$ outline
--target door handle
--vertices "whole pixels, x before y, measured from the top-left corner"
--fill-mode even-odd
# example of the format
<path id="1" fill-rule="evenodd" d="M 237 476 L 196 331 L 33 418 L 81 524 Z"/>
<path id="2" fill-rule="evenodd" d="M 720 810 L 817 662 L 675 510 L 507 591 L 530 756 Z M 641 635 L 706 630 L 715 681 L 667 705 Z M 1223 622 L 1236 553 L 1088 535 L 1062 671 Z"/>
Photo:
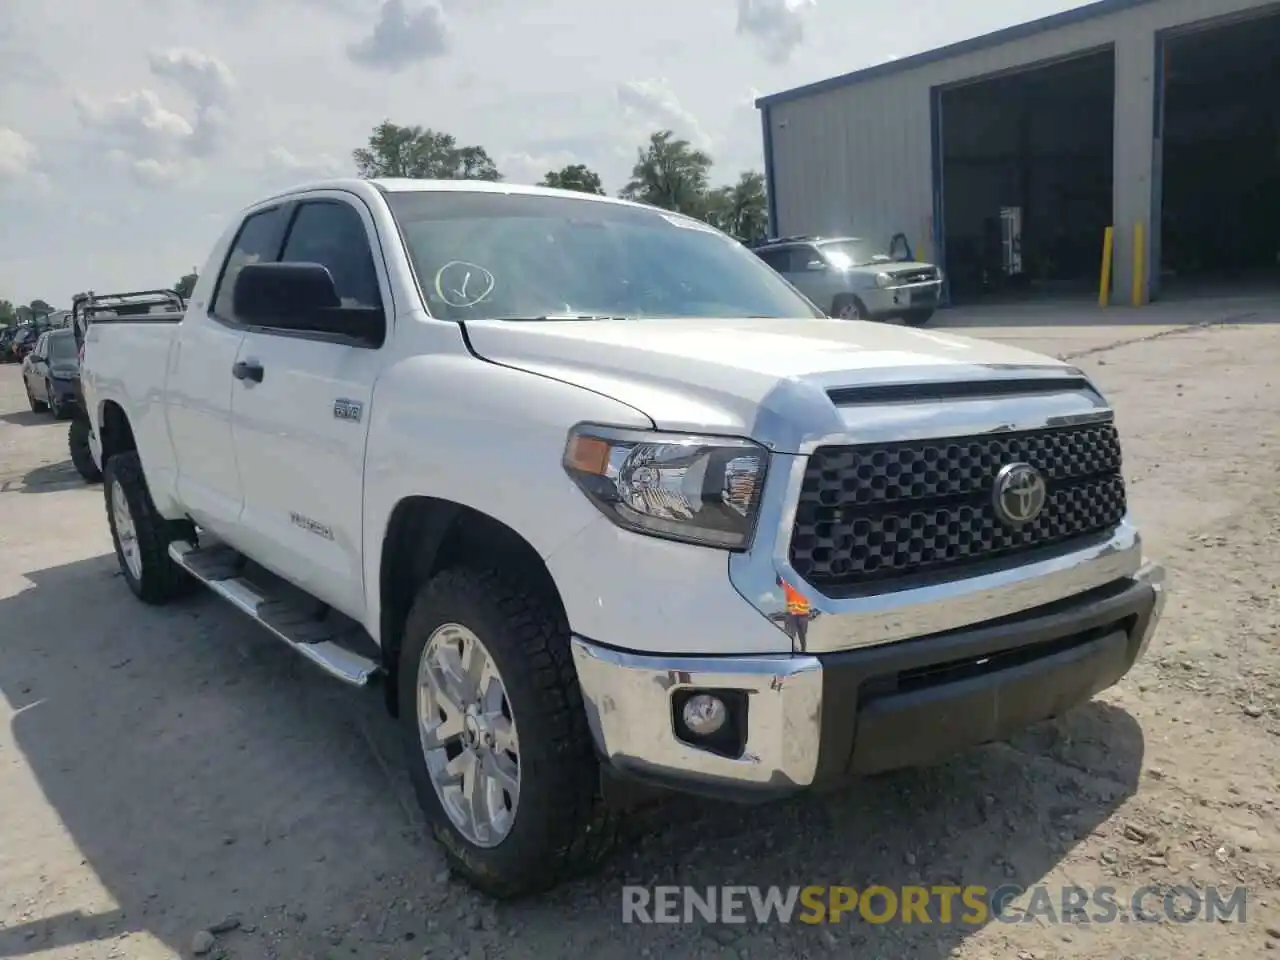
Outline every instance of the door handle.
<path id="1" fill-rule="evenodd" d="M 232 372 L 234 377 L 240 380 L 245 380 L 257 383 L 262 382 L 264 375 L 264 369 L 262 365 L 256 361 L 238 361 L 233 364 Z"/>

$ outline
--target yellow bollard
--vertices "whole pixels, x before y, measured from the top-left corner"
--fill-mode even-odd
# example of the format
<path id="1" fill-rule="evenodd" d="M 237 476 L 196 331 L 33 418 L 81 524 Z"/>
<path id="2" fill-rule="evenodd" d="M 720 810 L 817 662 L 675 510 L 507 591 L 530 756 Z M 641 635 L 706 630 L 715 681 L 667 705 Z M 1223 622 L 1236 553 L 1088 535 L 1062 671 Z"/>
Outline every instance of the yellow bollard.
<path id="1" fill-rule="evenodd" d="M 1133 268 L 1131 298 L 1132 306 L 1137 307 L 1143 305 L 1143 275 L 1145 260 L 1144 232 L 1142 222 L 1137 222 L 1134 226 Z"/>
<path id="2" fill-rule="evenodd" d="M 1111 288 L 1111 281 L 1114 239 L 1114 226 L 1107 226 L 1104 231 L 1104 235 L 1098 303 L 1100 307 L 1107 307 L 1109 303 L 1109 296 Z"/>

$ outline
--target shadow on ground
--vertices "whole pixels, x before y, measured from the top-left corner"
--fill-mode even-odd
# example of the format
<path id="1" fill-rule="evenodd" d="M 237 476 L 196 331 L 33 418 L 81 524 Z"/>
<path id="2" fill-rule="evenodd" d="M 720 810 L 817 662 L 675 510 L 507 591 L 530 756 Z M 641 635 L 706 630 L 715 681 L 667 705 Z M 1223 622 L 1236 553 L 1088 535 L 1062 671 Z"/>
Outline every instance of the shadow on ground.
<path id="1" fill-rule="evenodd" d="M 48 493 L 71 489 L 78 489 L 90 486 L 79 474 L 70 459 L 59 463 L 42 465 L 29 471 L 18 482 L 8 481 L 0 489 L 5 492 L 13 491 L 25 493 Z"/>
<path id="2" fill-rule="evenodd" d="M 4 413 L 0 414 L 0 422 L 13 424 L 18 426 L 55 425 L 59 423 L 48 412 L 36 412 L 25 410 Z"/>
<path id="3" fill-rule="evenodd" d="M 984 884 L 988 887 L 1035 884 L 1136 789 L 1143 751 L 1142 733 L 1131 716 L 1101 702 L 940 767 L 869 780 L 840 793 L 760 807 L 729 807 L 677 798 L 635 820 L 630 841 L 602 873 L 533 902 L 494 906 L 446 879 L 438 850 L 425 838 L 396 747 L 396 732 L 377 695 L 334 685 L 251 624 L 205 593 L 163 609 L 140 606 L 121 581 L 113 558 L 105 556 L 25 575 L 35 586 L 1 602 L 0 691 L 14 710 L 13 737 L 46 802 L 18 816 L 59 818 L 78 851 L 40 848 L 21 875 L 31 882 L 81 858 L 119 907 L 98 914 L 77 904 L 13 895 L 15 915 L 0 935 L 0 956 L 17 957 L 139 930 L 185 953 L 194 932 L 234 914 L 244 925 L 218 937 L 226 957 L 421 957 L 501 950 L 505 957 L 756 956 L 778 958 L 828 951 L 941 960 L 975 927 L 872 925 L 853 920 L 834 928 L 776 924 L 623 926 L 622 885 Z"/>

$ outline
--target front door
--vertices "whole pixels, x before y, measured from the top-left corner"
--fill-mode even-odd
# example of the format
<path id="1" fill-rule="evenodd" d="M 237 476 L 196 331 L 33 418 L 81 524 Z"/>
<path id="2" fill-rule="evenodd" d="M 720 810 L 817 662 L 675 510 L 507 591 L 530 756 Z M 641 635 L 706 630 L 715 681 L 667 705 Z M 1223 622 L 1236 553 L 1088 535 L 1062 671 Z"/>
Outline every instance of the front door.
<path id="1" fill-rule="evenodd" d="M 243 504 L 243 492 L 235 456 L 231 425 L 231 404 L 235 382 L 231 372 L 244 337 L 244 328 L 237 322 L 233 308 L 233 286 L 241 266 L 277 257 L 285 224 L 285 209 L 277 207 L 249 214 L 239 229 L 210 294 L 198 286 L 183 321 L 178 325 L 169 359 L 167 412 L 177 474 L 173 482 L 179 498 L 197 524 L 240 547 L 237 527 Z"/>
<path id="2" fill-rule="evenodd" d="M 232 404 L 234 442 L 245 494 L 240 529 L 247 553 L 260 563 L 349 616 L 362 620 L 365 611 L 363 573 L 363 497 L 364 455 L 375 382 L 385 358 L 383 349 L 360 346 L 330 335 L 258 328 L 247 331 L 236 361 L 254 373 L 236 382 Z M 329 269 L 344 305 L 379 307 L 391 303 L 384 270 L 370 249 L 373 221 L 361 200 L 340 192 L 313 195 L 296 206 L 280 261 L 321 263 Z"/>

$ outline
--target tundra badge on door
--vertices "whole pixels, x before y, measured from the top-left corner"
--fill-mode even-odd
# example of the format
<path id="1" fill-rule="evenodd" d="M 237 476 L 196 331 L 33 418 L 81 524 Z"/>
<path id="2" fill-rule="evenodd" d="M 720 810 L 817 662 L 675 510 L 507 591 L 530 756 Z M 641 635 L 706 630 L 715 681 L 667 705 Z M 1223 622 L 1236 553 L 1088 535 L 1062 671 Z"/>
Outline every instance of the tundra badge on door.
<path id="1" fill-rule="evenodd" d="M 343 399 L 339 399 L 334 402 L 333 415 L 335 419 L 344 420 L 354 422 L 360 422 L 362 415 L 362 404 L 353 400 Z"/>

